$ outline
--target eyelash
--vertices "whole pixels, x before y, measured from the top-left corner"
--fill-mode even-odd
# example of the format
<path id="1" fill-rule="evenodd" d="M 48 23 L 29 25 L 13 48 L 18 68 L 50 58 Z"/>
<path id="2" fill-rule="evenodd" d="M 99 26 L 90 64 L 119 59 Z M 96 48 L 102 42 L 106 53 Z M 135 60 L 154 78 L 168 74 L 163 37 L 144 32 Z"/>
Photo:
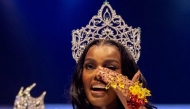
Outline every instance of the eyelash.
<path id="1" fill-rule="evenodd" d="M 114 71 L 118 69 L 116 66 L 112 65 L 109 65 L 105 67 L 107 68 Z"/>
<path id="2" fill-rule="evenodd" d="M 88 70 L 96 69 L 94 68 L 96 67 L 92 64 L 90 64 L 86 63 L 85 65 L 84 63 L 84 68 Z M 119 68 L 113 65 L 105 65 L 107 66 L 103 66 L 109 69 L 114 71 L 118 69 Z"/>
<path id="3" fill-rule="evenodd" d="M 95 69 L 94 65 L 92 64 L 84 64 L 84 68 L 88 70 Z"/>

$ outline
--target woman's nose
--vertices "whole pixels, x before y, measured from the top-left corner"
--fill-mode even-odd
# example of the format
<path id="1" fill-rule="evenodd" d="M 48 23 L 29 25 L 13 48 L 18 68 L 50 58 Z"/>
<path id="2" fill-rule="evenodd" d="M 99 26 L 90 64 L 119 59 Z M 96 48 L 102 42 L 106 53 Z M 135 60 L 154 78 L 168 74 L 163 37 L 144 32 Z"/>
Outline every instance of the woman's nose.
<path id="1" fill-rule="evenodd" d="M 104 68 L 102 66 L 98 66 L 98 69 L 101 70 Z"/>
<path id="2" fill-rule="evenodd" d="M 94 80 L 99 81 L 97 80 L 101 80 L 101 76 L 99 74 L 100 70 L 101 72 L 101 67 L 98 67 L 95 72 L 94 75 Z"/>

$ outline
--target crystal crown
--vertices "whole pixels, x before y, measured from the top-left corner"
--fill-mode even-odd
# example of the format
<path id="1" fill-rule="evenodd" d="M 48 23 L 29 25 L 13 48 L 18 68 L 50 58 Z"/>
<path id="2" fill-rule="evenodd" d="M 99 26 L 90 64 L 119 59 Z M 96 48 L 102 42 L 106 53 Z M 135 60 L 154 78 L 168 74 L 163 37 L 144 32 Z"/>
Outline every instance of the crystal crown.
<path id="1" fill-rule="evenodd" d="M 86 26 L 87 27 L 82 27 L 81 29 L 73 30 L 72 33 L 72 55 L 76 62 L 78 62 L 79 59 L 84 50 L 86 45 L 92 41 L 96 39 L 107 39 L 114 40 L 124 45 L 132 55 L 136 63 L 139 59 L 140 55 L 140 48 L 141 50 L 140 41 L 140 28 L 132 28 L 132 27 L 127 25 L 121 17 L 121 16 L 116 14 L 115 10 L 113 10 L 109 3 L 110 2 L 104 2 L 101 8 L 98 12 L 98 14 L 92 17 L 92 18 Z"/>
<path id="2" fill-rule="evenodd" d="M 40 97 L 37 98 L 31 97 L 30 93 L 31 89 L 36 85 L 35 83 L 33 84 L 25 89 L 26 90 L 22 90 L 24 89 L 22 86 L 17 96 L 16 97 L 14 104 L 14 108 L 12 109 L 45 109 L 44 103 L 44 99 L 46 92 L 43 92 Z"/>

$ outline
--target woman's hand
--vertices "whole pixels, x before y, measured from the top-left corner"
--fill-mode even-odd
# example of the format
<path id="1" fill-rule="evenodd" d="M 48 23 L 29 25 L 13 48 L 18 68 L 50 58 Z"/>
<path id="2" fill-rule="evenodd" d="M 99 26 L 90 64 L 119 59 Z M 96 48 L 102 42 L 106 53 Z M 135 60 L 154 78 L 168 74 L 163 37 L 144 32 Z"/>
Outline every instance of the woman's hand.
<path id="1" fill-rule="evenodd" d="M 100 68 L 97 74 L 96 75 L 97 78 L 102 80 L 106 83 L 107 83 L 106 89 L 107 87 L 107 89 L 111 87 L 112 88 L 113 88 L 125 108 L 126 109 L 130 109 L 128 105 L 127 104 L 127 100 L 128 102 L 131 98 L 131 95 L 129 93 L 129 87 L 134 85 L 135 82 L 138 81 L 139 78 L 141 73 L 139 72 L 141 71 L 137 71 L 137 72 L 132 79 L 133 80 L 129 80 L 126 76 L 124 76 L 121 74 L 106 68 Z M 147 109 L 143 106 L 142 106 L 137 109 Z"/>

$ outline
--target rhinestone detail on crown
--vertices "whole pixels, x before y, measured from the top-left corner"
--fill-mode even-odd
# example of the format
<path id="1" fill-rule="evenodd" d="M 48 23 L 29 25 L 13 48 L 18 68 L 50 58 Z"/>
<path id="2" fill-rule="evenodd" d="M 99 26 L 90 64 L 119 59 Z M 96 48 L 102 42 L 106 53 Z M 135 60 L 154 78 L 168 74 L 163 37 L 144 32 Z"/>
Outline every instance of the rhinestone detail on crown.
<path id="1" fill-rule="evenodd" d="M 44 99 L 46 92 L 43 92 L 40 97 L 37 98 L 31 97 L 30 93 L 31 89 L 36 85 L 35 83 L 33 84 L 25 89 L 26 90 L 22 90 L 24 89 L 22 86 L 17 96 L 16 97 L 14 104 L 14 108 L 12 109 L 45 109 L 44 103 Z"/>
<path id="2" fill-rule="evenodd" d="M 101 8 L 98 12 L 98 14 L 92 17 L 92 18 L 86 26 L 87 27 L 82 27 L 81 29 L 73 30 L 72 33 L 72 55 L 76 62 L 78 62 L 79 59 L 84 50 L 86 45 L 92 41 L 96 39 L 107 39 L 114 40 L 122 44 L 129 50 L 133 57 L 136 63 L 139 59 L 140 55 L 140 48 L 141 50 L 140 41 L 140 28 L 132 28 L 132 27 L 127 25 L 121 17 L 120 15 L 116 15 L 115 9 L 114 11 L 108 2 L 104 2 Z"/>

